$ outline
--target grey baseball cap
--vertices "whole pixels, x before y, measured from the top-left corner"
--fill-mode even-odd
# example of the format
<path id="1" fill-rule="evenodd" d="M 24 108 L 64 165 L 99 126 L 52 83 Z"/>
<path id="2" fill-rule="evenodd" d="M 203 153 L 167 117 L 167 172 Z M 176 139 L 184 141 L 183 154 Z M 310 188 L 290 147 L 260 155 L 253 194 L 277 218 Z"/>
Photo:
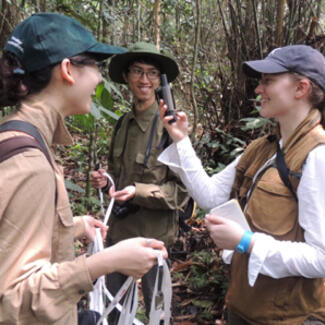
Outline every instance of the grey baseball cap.
<path id="1" fill-rule="evenodd" d="M 307 77 L 319 85 L 325 91 L 325 58 L 318 50 L 306 45 L 290 45 L 284 47 L 273 49 L 265 59 L 261 60 L 247 61 L 243 63 L 243 70 L 245 74 L 251 77 L 260 78 L 262 73 L 267 74 L 272 74 L 288 72 L 295 72 Z"/>

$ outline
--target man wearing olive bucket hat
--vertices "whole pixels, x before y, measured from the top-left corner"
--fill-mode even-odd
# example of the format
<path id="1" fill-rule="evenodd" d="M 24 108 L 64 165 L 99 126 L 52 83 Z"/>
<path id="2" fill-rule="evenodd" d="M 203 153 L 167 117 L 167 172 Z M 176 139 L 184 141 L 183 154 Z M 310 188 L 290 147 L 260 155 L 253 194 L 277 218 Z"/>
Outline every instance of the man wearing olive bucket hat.
<path id="1" fill-rule="evenodd" d="M 161 122 L 155 97 L 155 90 L 160 84 L 160 74 L 165 73 L 169 82 L 173 82 L 179 73 L 177 63 L 168 56 L 161 54 L 153 44 L 142 42 L 138 42 L 130 47 L 126 53 L 113 56 L 109 66 L 109 73 L 112 80 L 118 83 L 127 84 L 133 96 L 133 104 L 131 110 L 117 122 L 110 147 L 108 162 L 108 171 L 113 177 L 116 185 L 116 189 L 110 186 L 102 170 L 92 172 L 92 184 L 97 188 L 109 189 L 109 195 L 115 197 L 116 201 L 109 224 L 109 231 L 107 244 L 111 245 L 124 239 L 137 236 L 150 237 L 162 240 L 168 247 L 172 244 L 178 233 L 178 220 L 177 209 L 182 206 L 188 199 L 187 192 L 179 179 L 169 168 L 157 161 L 157 157 L 164 148 L 165 133 Z M 147 316 L 150 310 L 151 299 L 157 270 L 153 268 L 142 279 L 142 286 Z M 116 273 L 108 276 L 108 288 L 114 294 L 126 279 L 122 274 Z M 109 321 L 113 325 L 118 315 L 111 315 Z"/>

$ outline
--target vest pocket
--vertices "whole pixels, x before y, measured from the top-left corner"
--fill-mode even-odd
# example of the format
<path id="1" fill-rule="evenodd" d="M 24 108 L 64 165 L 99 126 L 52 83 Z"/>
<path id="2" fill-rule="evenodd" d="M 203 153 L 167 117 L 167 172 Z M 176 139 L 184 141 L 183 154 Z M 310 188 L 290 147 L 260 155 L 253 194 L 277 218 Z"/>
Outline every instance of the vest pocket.
<path id="1" fill-rule="evenodd" d="M 297 204 L 290 191 L 282 182 L 276 170 L 272 168 L 265 173 L 262 178 L 257 184 L 253 191 L 246 210 L 247 216 L 249 218 L 256 229 L 277 236 L 283 236 L 290 232 L 295 226 L 297 222 L 298 210 Z"/>

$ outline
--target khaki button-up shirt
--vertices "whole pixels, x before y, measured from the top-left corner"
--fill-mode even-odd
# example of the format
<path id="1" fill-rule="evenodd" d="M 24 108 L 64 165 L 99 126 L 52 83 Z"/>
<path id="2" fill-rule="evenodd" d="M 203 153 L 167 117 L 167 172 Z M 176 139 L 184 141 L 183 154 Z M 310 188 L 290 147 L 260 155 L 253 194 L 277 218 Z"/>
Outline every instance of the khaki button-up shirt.
<path id="1" fill-rule="evenodd" d="M 114 178 L 118 190 L 123 189 L 126 185 L 136 185 L 136 194 L 131 202 L 140 208 L 135 212 L 130 213 L 124 217 L 111 216 L 108 237 L 112 243 L 128 238 L 139 236 L 155 238 L 164 241 L 166 245 L 171 245 L 177 236 L 179 226 L 177 209 L 183 205 L 188 198 L 187 191 L 179 178 L 165 165 L 156 159 L 165 147 L 159 147 L 163 134 L 163 126 L 159 116 L 153 133 L 151 150 L 145 165 L 145 159 L 154 119 L 159 106 L 155 103 L 140 115 L 135 115 L 133 111 L 125 115 L 120 126 L 112 140 L 109 157 L 109 172 Z"/>
<path id="2" fill-rule="evenodd" d="M 71 144 L 71 137 L 66 128 L 62 117 L 56 109 L 43 103 L 31 103 L 23 106 L 18 111 L 5 120 L 15 119 L 28 121 L 37 127 L 48 147 L 54 167 L 54 171 L 42 152 L 37 149 L 29 149 L 6 160 L 0 164 L 0 302 L 0 324 L 9 325 L 35 325 L 40 324 L 77 325 L 77 317 L 76 304 L 82 295 L 93 288 L 89 273 L 85 261 L 85 255 L 75 258 L 73 240 L 75 234 L 82 232 L 82 219 L 73 218 L 64 182 L 62 169 L 55 161 L 55 157 L 51 148 L 53 144 Z M 0 132 L 0 141 L 6 138 L 23 134 L 15 131 Z M 55 205 L 55 192 L 57 192 L 57 202 Z"/>

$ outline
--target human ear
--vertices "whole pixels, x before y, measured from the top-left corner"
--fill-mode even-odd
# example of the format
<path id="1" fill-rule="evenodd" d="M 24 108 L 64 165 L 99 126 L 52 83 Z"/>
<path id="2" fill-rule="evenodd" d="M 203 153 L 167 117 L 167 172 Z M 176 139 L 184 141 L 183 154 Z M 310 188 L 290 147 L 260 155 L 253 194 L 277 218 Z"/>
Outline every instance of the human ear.
<path id="1" fill-rule="evenodd" d="M 128 78 L 126 73 L 124 72 L 122 72 L 122 76 L 125 82 L 128 84 Z"/>
<path id="2" fill-rule="evenodd" d="M 72 75 L 71 70 L 71 63 L 69 59 L 68 58 L 64 58 L 66 59 L 63 59 L 60 65 L 60 70 L 62 79 L 66 81 L 71 85 L 72 85 L 76 82 L 75 81 Z"/>
<path id="3" fill-rule="evenodd" d="M 310 83 L 309 79 L 305 78 L 302 79 L 297 82 L 296 91 L 295 99 L 300 99 L 309 94 L 309 91 L 311 87 L 311 83 Z"/>

